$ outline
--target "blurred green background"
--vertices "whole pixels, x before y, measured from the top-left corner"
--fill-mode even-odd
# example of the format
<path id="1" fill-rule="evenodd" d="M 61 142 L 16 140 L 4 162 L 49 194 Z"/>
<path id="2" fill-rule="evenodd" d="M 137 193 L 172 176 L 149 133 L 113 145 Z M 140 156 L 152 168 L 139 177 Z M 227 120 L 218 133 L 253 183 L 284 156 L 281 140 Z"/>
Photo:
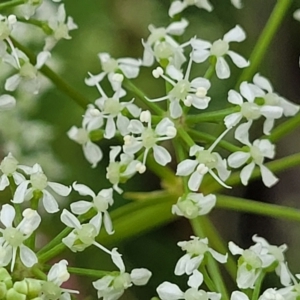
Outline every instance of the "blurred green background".
<path id="1" fill-rule="evenodd" d="M 99 96 L 97 90 L 83 84 L 88 72 L 95 74 L 101 71 L 99 60 L 97 56 L 98 52 L 108 52 L 114 57 L 141 57 L 143 50 L 141 39 L 148 36 L 148 25 L 153 24 L 157 27 L 169 25 L 167 11 L 170 1 L 164 0 L 64 0 L 67 14 L 73 17 L 80 29 L 71 32 L 72 37 L 71 41 L 61 41 L 52 52 L 53 58 L 61 62 L 59 74 L 92 102 Z M 110 186 L 105 177 L 109 147 L 118 141 L 102 141 L 100 145 L 106 157 L 95 169 L 91 168 L 83 156 L 81 146 L 68 139 L 66 133 L 72 125 L 80 126 L 84 111 L 73 101 L 53 87 L 38 100 L 38 109 L 30 114 L 30 118 L 43 120 L 53 126 L 55 138 L 47 151 L 53 151 L 64 167 L 58 174 L 54 174 L 49 180 L 70 184 L 75 181 L 88 185 L 96 192 Z M 187 240 L 192 233 L 188 221 L 180 220 L 142 236 L 137 236 L 120 244 L 110 244 L 109 247 L 118 247 L 124 258 L 128 271 L 137 267 L 147 267 L 154 273 L 153 277 L 146 287 L 129 289 L 122 299 L 149 299 L 156 294 L 155 289 L 162 282 L 166 280 L 174 282 L 186 289 L 186 277 L 177 279 L 173 273 L 176 262 L 183 253 L 176 245 L 178 241 Z M 268 0 L 244 0 L 244 9 L 237 10 L 226 0 L 210 0 L 216 9 L 211 13 L 191 7 L 182 14 L 191 22 L 183 39 L 185 41 L 194 36 L 212 41 L 221 37 L 238 23 L 244 28 L 247 34 L 246 42 L 232 44 L 232 49 L 248 58 L 276 1 Z M 292 19 L 293 10 L 300 7 L 300 1 L 294 1 L 259 70 L 262 75 L 268 77 L 278 93 L 295 102 L 300 102 L 299 82 L 300 76 L 298 61 L 300 50 L 299 36 L 300 23 Z M 292 271 L 299 273 L 300 263 L 298 259 L 299 247 L 299 225 L 250 215 L 214 210 L 211 216 L 226 241 L 232 240 L 244 247 L 251 245 L 251 236 L 256 233 L 265 237 L 272 243 L 277 244 L 287 243 L 291 247 L 287 254 Z M 235 189 L 234 194 L 261 201 L 300 207 L 299 190 L 300 169 L 295 169 L 280 175 L 281 182 L 271 190 L 267 190 L 257 181 L 246 188 Z M 227 91 L 233 87 L 241 71 L 231 64 L 232 75 L 230 79 L 222 81 L 213 79 L 211 109 L 218 107 L 226 107 Z M 113 269 L 106 256 L 91 246 L 86 252 L 75 256 L 71 254 L 70 265 L 85 266 L 92 268 Z M 134 81 L 152 98 L 164 94 L 163 84 L 159 84 L 151 77 L 151 69 L 142 69 L 140 77 Z M 160 189 L 159 180 L 148 171 L 144 176 L 135 177 L 126 184 L 126 190 L 143 191 Z M 278 157 L 297 152 L 300 146 L 299 131 L 285 139 L 278 147 Z M 83 291 L 82 299 L 97 299 L 89 280 L 74 279 L 72 287 Z M 59 220 L 59 215 L 49 217 L 44 223 L 45 230 L 49 236 L 55 235 L 62 226 Z M 193 75 L 202 75 L 204 70 L 203 66 L 193 65 Z M 122 197 L 117 196 L 114 208 L 127 203 Z M 74 193 L 69 197 L 70 201 L 78 200 L 79 196 Z M 9 196 L 5 193 L 1 193 L 2 200 Z M 67 202 L 60 205 L 67 207 Z M 0 132 L 6 129 L 1 127 Z M 64 253 L 70 255 L 70 251 Z"/>

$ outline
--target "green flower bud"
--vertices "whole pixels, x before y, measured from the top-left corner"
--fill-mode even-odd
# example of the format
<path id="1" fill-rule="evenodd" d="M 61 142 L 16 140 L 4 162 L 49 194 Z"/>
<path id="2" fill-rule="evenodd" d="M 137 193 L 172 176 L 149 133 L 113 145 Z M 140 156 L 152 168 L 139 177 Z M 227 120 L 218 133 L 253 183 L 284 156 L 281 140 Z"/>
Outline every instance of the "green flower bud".
<path id="1" fill-rule="evenodd" d="M 6 294 L 7 292 L 7 288 L 5 283 L 4 282 L 0 282 L 0 299 L 5 299 Z"/>
<path id="2" fill-rule="evenodd" d="M 24 280 L 20 281 L 18 281 L 14 283 L 13 288 L 16 291 L 21 294 L 27 295 L 28 291 L 28 287 L 26 281 Z"/>
<path id="3" fill-rule="evenodd" d="M 13 285 L 11 276 L 5 268 L 0 268 L 0 282 L 6 283 L 5 284 L 7 289 L 11 288 L 12 286 Z"/>
<path id="4" fill-rule="evenodd" d="M 6 300 L 26 300 L 26 298 L 27 296 L 23 294 L 17 292 L 17 291 L 12 288 L 8 290 L 6 296 Z"/>
<path id="5" fill-rule="evenodd" d="M 27 284 L 28 288 L 28 290 L 27 294 L 30 299 L 35 298 L 33 297 L 38 297 L 40 293 L 42 288 L 42 284 L 40 280 L 35 279 L 31 278 L 26 278 L 25 280 Z"/>

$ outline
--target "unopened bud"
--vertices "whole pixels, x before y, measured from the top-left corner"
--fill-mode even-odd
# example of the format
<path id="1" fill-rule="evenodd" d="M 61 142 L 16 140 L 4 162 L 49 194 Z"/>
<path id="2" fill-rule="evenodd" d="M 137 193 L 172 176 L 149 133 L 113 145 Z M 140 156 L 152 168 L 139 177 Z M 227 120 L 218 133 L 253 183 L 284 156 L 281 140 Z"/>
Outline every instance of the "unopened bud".
<path id="1" fill-rule="evenodd" d="M 162 68 L 160 67 L 158 67 L 152 71 L 152 74 L 154 78 L 158 78 L 164 74 L 162 73 L 164 73 Z"/>

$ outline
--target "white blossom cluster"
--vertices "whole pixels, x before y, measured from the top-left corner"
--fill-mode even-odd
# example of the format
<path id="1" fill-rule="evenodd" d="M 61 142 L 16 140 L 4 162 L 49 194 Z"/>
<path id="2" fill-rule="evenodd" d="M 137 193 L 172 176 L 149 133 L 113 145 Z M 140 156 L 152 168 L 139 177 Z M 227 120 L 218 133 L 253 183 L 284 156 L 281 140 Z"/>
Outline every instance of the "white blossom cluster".
<path id="1" fill-rule="evenodd" d="M 59 242 L 74 253 L 83 251 L 93 245 L 109 255 L 118 271 L 106 272 L 92 283 L 100 300 L 118 300 L 131 285 L 146 285 L 152 274 L 148 269 L 140 268 L 127 272 L 120 253 L 115 248 L 109 250 L 98 241 L 102 229 L 109 235 L 114 234 L 114 227 L 109 212 L 114 203 L 114 193 L 123 194 L 120 186 L 135 175 L 144 173 L 155 164 L 161 168 L 172 162 L 175 175 L 182 178 L 182 186 L 177 187 L 181 195 L 171 209 L 173 214 L 191 219 L 208 214 L 218 201 L 216 195 L 202 192 L 205 179 L 212 179 L 224 188 L 232 188 L 226 181 L 230 178 L 232 170 L 241 168 L 239 181 L 247 186 L 255 167 L 259 168 L 263 183 L 269 188 L 279 180 L 265 164 L 266 160 L 275 158 L 275 147 L 268 138 L 278 118 L 295 116 L 300 108 L 276 93 L 268 79 L 257 73 L 250 82 L 243 80 L 238 90 L 230 89 L 226 97 L 232 112 L 221 120 L 223 132 L 208 145 L 198 138 L 192 139 L 192 130 L 197 131 L 197 124 L 190 125 L 187 118 L 205 113 L 214 99 L 209 95 L 214 86 L 210 78 L 214 73 L 219 81 L 228 79 L 231 75 L 228 59 L 238 68 L 247 68 L 251 63 L 241 55 L 231 50 L 231 44 L 243 42 L 246 38 L 245 30 L 238 24 L 216 41 L 207 41 L 196 36 L 179 43 L 189 23 L 180 14 L 190 5 L 211 12 L 213 7 L 209 0 L 176 0 L 170 5 L 169 16 L 175 19 L 166 27 L 149 26 L 150 35 L 141 41 L 144 48 L 140 58 L 114 58 L 108 53 L 98 53 L 102 71 L 98 74 L 89 73 L 84 83 L 97 89 L 99 97 L 85 108 L 80 127 L 72 126 L 67 133 L 68 137 L 82 146 L 84 156 L 94 169 L 99 164 L 105 155 L 99 144 L 104 139 L 120 143 L 110 147 L 106 176 L 110 186 L 96 193 L 90 187 L 75 181 L 71 186 L 49 181 L 40 164 L 35 163 L 31 166 L 20 164 L 10 151 L 0 162 L 0 191 L 11 189 L 10 204 L 2 204 L 0 212 L 0 299 L 70 300 L 79 291 L 60 287 L 70 277 L 67 260 L 63 259 L 56 263 L 45 272 L 39 268 L 43 255 L 34 247 L 37 230 L 43 221 L 41 215 L 60 213 L 60 220 L 67 227 Z M 5 76 L 4 94 L 0 96 L 0 111 L 14 108 L 18 100 L 16 96 L 19 90 L 36 96 L 43 87 L 41 73 L 51 58 L 51 51 L 61 39 L 71 39 L 70 32 L 78 27 L 71 17 L 66 15 L 64 3 L 53 3 L 56 13 L 48 13 L 43 0 L 26 0 L 9 16 L 0 15 L 0 61 L 9 68 L 9 75 Z M 244 250 L 230 241 L 229 250 L 234 255 L 239 255 L 236 283 L 240 290 L 253 289 L 264 274 L 275 272 L 284 288 L 264 290 L 258 300 L 277 299 L 296 299 L 300 298 L 299 275 L 294 276 L 290 271 L 284 257 L 286 245 L 275 247 L 262 238 L 253 236 L 254 245 Z M 174 273 L 178 276 L 188 275 L 188 289 L 184 292 L 175 284 L 165 281 L 156 289 L 161 300 L 191 299 L 219 300 L 223 297 L 214 285 L 213 274 L 207 273 L 208 260 L 213 259 L 225 265 L 228 255 L 217 252 L 208 245 L 208 239 L 192 236 L 190 240 L 177 243 L 185 253 L 177 262 Z M 18 27 L 35 24 L 43 33 L 43 46 L 34 59 L 13 37 Z M 138 91 L 132 82 L 138 77 L 141 68 L 148 68 L 152 76 L 159 81 L 164 81 L 166 92 L 158 98 L 151 98 Z M 234 140 L 243 144 L 226 156 L 218 148 L 229 131 L 234 131 Z M 253 141 L 250 130 L 255 120 L 264 120 L 262 132 L 264 136 Z M 71 203 L 70 210 L 60 208 L 61 197 L 67 198 L 73 190 L 81 196 L 79 200 Z M 207 73 L 194 76 L 192 70 L 195 66 L 202 63 L 210 65 Z M 248 300 L 248 295 L 241 291 L 233 291 L 230 300 Z M 22 280 L 17 280 L 11 275 L 21 274 L 25 268 L 29 275 Z M 232 5 L 240 9 L 242 1 L 231 0 Z M 209 291 L 200 288 L 202 283 L 214 288 Z M 141 108 L 137 98 L 148 108 Z M 44 274 L 44 278 L 39 278 L 35 272 Z"/>

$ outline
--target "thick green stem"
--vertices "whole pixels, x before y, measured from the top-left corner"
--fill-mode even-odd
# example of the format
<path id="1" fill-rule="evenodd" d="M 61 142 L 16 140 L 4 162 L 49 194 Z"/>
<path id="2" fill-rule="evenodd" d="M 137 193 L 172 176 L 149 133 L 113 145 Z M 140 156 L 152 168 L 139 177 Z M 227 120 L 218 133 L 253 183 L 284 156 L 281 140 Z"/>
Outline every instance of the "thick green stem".
<path id="1" fill-rule="evenodd" d="M 211 277 L 216 287 L 218 292 L 221 293 L 222 297 L 221 299 L 224 300 L 229 300 L 228 292 L 222 277 L 218 266 L 214 258 L 208 252 L 208 262 L 207 267 Z M 192 228 L 194 232 L 198 237 L 203 238 L 207 237 L 205 231 L 204 232 L 204 227 L 201 221 L 201 217 L 196 218 L 190 221 Z"/>
<path id="2" fill-rule="evenodd" d="M 87 105 L 90 104 L 89 100 L 87 99 L 66 82 L 60 77 L 51 69 L 48 66 L 44 65 L 39 71 L 53 82 L 57 88 L 68 96 L 72 99 L 80 106 L 84 109 L 86 109 Z M 32 64 L 36 64 L 36 56 L 31 52 L 32 51 L 15 40 L 16 39 L 11 38 L 15 46 L 26 54 Z"/>
<path id="3" fill-rule="evenodd" d="M 236 197 L 221 195 L 217 195 L 217 200 L 216 207 L 219 208 L 242 212 L 252 213 L 265 216 L 292 221 L 300 222 L 300 210 L 295 208 L 279 205 L 260 202 Z"/>
<path id="4" fill-rule="evenodd" d="M 125 79 L 123 83 L 123 84 L 126 89 L 130 91 L 134 94 L 141 100 L 142 104 L 147 107 L 154 112 L 159 115 L 163 115 L 164 114 L 164 110 L 162 109 L 156 104 L 152 102 L 147 100 L 145 94 L 129 80 L 127 79 Z M 137 102 L 137 99 L 136 100 Z"/>
<path id="5" fill-rule="evenodd" d="M 294 1 L 288 0 L 278 0 L 267 23 L 262 32 L 254 48 L 250 57 L 250 66 L 244 70 L 239 79 L 237 85 L 238 87 L 241 82 L 250 80 L 254 74 L 258 71 L 259 66 L 267 51 L 269 46 L 273 39 L 273 38 L 277 31 L 290 5 Z"/>
<path id="6" fill-rule="evenodd" d="M 177 130 L 178 134 L 185 143 L 190 147 L 193 147 L 191 146 L 195 145 L 195 142 L 194 141 L 190 136 L 185 130 L 183 127 L 178 127 Z"/>
<path id="7" fill-rule="evenodd" d="M 209 290 L 212 292 L 217 292 L 217 289 L 214 283 L 210 277 L 205 267 L 200 265 L 199 271 L 202 273 L 204 280 L 204 282 Z"/>
<path id="8" fill-rule="evenodd" d="M 262 271 L 257 279 L 255 283 L 255 287 L 253 292 L 251 300 L 257 300 L 259 298 L 261 290 L 262 283 L 264 279 L 265 275 L 265 272 Z"/>
<path id="9" fill-rule="evenodd" d="M 3 10 L 4 9 L 13 7 L 24 4 L 27 1 L 25 0 L 11 0 L 13 1 L 8 1 L 0 4 L 0 10 Z"/>
<path id="10" fill-rule="evenodd" d="M 101 278 L 107 275 L 110 275 L 112 272 L 97 270 L 89 269 L 79 268 L 69 267 L 67 268 L 69 273 L 74 274 L 90 277 L 95 278 Z"/>
<path id="11" fill-rule="evenodd" d="M 241 109 L 237 106 L 229 108 L 211 112 L 206 112 L 198 114 L 188 115 L 185 119 L 185 123 L 188 125 L 194 125 L 201 122 L 219 123 L 223 121 L 226 116 L 235 112 L 237 112 Z"/>

